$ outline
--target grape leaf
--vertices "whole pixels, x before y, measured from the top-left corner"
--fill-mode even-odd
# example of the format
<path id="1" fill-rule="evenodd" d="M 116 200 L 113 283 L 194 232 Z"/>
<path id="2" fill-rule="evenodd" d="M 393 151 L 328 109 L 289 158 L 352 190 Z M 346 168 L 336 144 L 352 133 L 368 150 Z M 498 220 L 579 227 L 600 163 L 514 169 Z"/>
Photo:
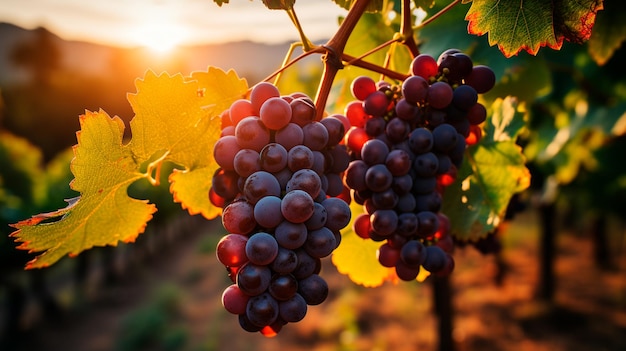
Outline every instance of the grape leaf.
<path id="1" fill-rule="evenodd" d="M 623 6 L 619 8 L 619 3 L 615 1 L 609 1 L 604 4 L 605 8 L 604 11 L 599 12 L 590 38 L 588 44 L 588 49 L 590 55 L 598 65 L 603 65 L 611 58 L 614 53 L 622 44 L 626 38 L 626 18 Z"/>
<path id="2" fill-rule="evenodd" d="M 212 184 L 211 180 L 213 175 L 218 168 L 217 162 L 212 165 L 189 171 L 174 170 L 170 175 L 169 179 L 170 183 L 170 191 L 173 195 L 175 202 L 181 203 L 182 208 L 187 210 L 191 215 L 200 214 L 209 219 L 215 218 L 221 214 L 221 208 L 212 205 L 209 199 L 208 194 Z"/>
<path id="3" fill-rule="evenodd" d="M 522 49 L 535 56 L 541 46 L 545 46 L 555 49 L 560 49 L 564 40 L 576 42 L 583 42 L 589 38 L 596 14 L 602 7 L 602 2 L 598 0 L 585 0 L 581 1 L 569 0 L 550 1 L 537 0 L 515 1 L 481 0 L 474 0 L 465 18 L 468 22 L 468 32 L 479 36 L 488 33 L 488 40 L 490 45 L 497 45 L 502 53 L 507 57 L 517 55 Z"/>
<path id="4" fill-rule="evenodd" d="M 141 163 L 160 155 L 160 161 L 170 161 L 184 167 L 184 171 L 176 172 L 170 179 L 171 185 L 170 190 L 174 195 L 174 199 L 192 214 L 200 213 L 207 218 L 213 218 L 219 213 L 209 201 L 208 194 L 211 184 L 211 178 L 216 169 L 216 165 L 213 154 L 213 146 L 220 136 L 221 119 L 216 117 L 234 101 L 245 96 L 248 89 L 247 82 L 237 76 L 234 71 L 225 72 L 219 69 L 210 67 L 207 72 L 195 72 L 186 79 L 181 75 L 170 76 L 165 73 L 157 76 L 150 70 L 143 80 L 136 81 L 137 93 L 128 96 L 132 107 L 136 114 L 131 123 L 132 136 L 131 147 Z"/>
<path id="5" fill-rule="evenodd" d="M 81 131 L 77 133 L 78 144 L 74 149 L 75 156 L 71 163 L 71 168 L 75 178 L 71 184 L 72 189 L 81 193 L 81 197 L 70 200 L 67 207 L 50 213 L 37 215 L 13 225 L 17 230 L 10 235 L 22 243 L 18 248 L 35 252 L 44 252 L 26 264 L 26 268 L 41 268 L 51 265 L 67 254 L 74 256 L 94 246 L 117 245 L 118 241 L 133 242 L 138 235 L 143 232 L 147 221 L 151 219 L 156 209 L 152 204 L 128 197 L 127 189 L 130 184 L 144 176 L 138 172 L 130 147 L 122 145 L 124 125 L 120 118 L 111 118 L 103 111 L 98 112 L 87 112 L 80 117 Z"/>
<path id="6" fill-rule="evenodd" d="M 499 225 L 503 218 L 508 204 L 512 195 L 523 190 L 529 186 L 530 180 L 530 174 L 525 165 L 525 160 L 520 147 L 515 144 L 516 137 L 524 129 L 526 118 L 523 106 L 518 104 L 514 98 L 508 97 L 505 100 L 499 99 L 492 104 L 493 113 L 486 126 L 485 135 L 478 144 L 468 147 L 466 154 L 466 160 L 459 170 L 456 182 L 445 189 L 442 211 L 451 219 L 452 233 L 456 239 L 473 241 L 485 236 Z"/>

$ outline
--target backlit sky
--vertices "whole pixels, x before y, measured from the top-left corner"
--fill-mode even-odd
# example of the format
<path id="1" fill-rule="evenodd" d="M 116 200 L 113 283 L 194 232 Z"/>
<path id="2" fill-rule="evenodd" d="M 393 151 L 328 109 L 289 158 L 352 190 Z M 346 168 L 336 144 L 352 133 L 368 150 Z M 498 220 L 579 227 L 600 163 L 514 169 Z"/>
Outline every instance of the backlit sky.
<path id="1" fill-rule="evenodd" d="M 0 22 L 9 22 L 29 29 L 39 26 L 44 26 L 65 39 L 89 41 L 118 46 L 158 46 L 169 47 L 179 44 L 185 45 L 223 42 L 246 39 L 271 43 L 298 40 L 297 32 L 285 12 L 266 9 L 261 0 L 230 0 L 230 4 L 225 4 L 220 7 L 211 0 L 0 0 Z M 330 37 L 337 29 L 337 17 L 347 13 L 330 0 L 298 0 L 294 8 L 306 33 L 312 41 Z"/>

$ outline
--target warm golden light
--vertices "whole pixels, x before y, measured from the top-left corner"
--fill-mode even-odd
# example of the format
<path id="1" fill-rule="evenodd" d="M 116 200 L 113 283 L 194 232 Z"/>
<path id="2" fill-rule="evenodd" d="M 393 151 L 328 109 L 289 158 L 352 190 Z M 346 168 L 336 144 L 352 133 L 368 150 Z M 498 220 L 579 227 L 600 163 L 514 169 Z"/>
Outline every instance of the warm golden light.
<path id="1" fill-rule="evenodd" d="M 165 54 L 170 52 L 178 46 L 185 38 L 185 32 L 184 28 L 170 19 L 163 17 L 153 17 L 142 23 L 137 23 L 135 29 L 132 33 L 132 39 L 139 45 L 159 54 Z"/>

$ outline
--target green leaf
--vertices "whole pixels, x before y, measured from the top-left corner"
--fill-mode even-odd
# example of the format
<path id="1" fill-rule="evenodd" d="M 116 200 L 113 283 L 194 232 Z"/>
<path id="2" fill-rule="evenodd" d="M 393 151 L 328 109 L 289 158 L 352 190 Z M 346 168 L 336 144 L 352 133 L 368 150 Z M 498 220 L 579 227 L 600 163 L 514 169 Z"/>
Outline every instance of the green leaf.
<path id="1" fill-rule="evenodd" d="M 485 128 L 485 135 L 478 144 L 468 147 L 466 154 L 466 160 L 459 171 L 456 182 L 445 190 L 442 211 L 451 219 L 452 233 L 457 239 L 474 241 L 485 236 L 499 225 L 504 217 L 507 205 L 513 195 L 527 188 L 530 182 L 530 175 L 528 170 L 525 166 L 525 160 L 520 147 L 515 144 L 516 137 L 525 127 L 525 108 L 514 99 L 508 96 L 505 100 L 499 99 L 492 104 L 493 113 Z"/>
<path id="2" fill-rule="evenodd" d="M 615 1 L 609 1 L 604 4 L 604 10 L 599 12 L 588 44 L 588 49 L 590 55 L 598 65 L 603 65 L 611 58 L 614 53 L 622 44 L 626 38 L 626 13 L 623 6 L 619 6 L 619 2 Z"/>
<path id="3" fill-rule="evenodd" d="M 96 112 L 88 112 L 80 117 L 81 131 L 77 133 L 78 144 L 74 149 L 75 157 L 70 165 L 76 178 L 71 182 L 72 189 L 80 192 L 81 196 L 70 201 L 67 207 L 54 212 L 38 215 L 13 225 L 18 230 L 10 235 L 22 243 L 18 248 L 35 252 L 44 252 L 27 264 L 26 268 L 39 268 L 49 266 L 67 254 L 74 256 L 94 246 L 117 245 L 118 241 L 131 242 L 142 232 L 156 210 L 154 206 L 143 201 L 130 198 L 127 194 L 127 189 L 130 184 L 144 176 L 137 171 L 137 165 L 129 148 L 122 144 L 124 125 L 118 117 L 110 118 L 104 111 Z"/>
<path id="4" fill-rule="evenodd" d="M 484 0 L 474 0 L 465 18 L 468 22 L 468 30 L 469 34 L 482 35 L 488 33 L 489 45 L 497 45 L 506 58 L 517 55 L 522 49 L 535 56 L 541 46 L 545 46 L 559 50 L 564 40 L 576 42 L 581 42 L 589 39 L 595 18 L 596 12 L 602 8 L 601 0 L 585 0 L 581 1 L 569 0 L 562 0 L 551 2 L 540 0 L 512 1 Z"/>

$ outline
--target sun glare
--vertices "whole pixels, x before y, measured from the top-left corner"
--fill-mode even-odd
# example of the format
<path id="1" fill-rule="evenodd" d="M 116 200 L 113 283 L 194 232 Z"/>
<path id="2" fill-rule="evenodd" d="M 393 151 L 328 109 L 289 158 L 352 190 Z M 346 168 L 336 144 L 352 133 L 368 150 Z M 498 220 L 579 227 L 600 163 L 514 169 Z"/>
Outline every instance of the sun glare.
<path id="1" fill-rule="evenodd" d="M 137 25 L 132 34 L 134 42 L 141 46 L 146 48 L 155 53 L 161 54 L 165 54 L 169 53 L 177 47 L 181 43 L 184 38 L 185 32 L 183 28 L 178 24 L 172 21 L 168 21 L 160 18 L 156 19 L 155 18 Z"/>

